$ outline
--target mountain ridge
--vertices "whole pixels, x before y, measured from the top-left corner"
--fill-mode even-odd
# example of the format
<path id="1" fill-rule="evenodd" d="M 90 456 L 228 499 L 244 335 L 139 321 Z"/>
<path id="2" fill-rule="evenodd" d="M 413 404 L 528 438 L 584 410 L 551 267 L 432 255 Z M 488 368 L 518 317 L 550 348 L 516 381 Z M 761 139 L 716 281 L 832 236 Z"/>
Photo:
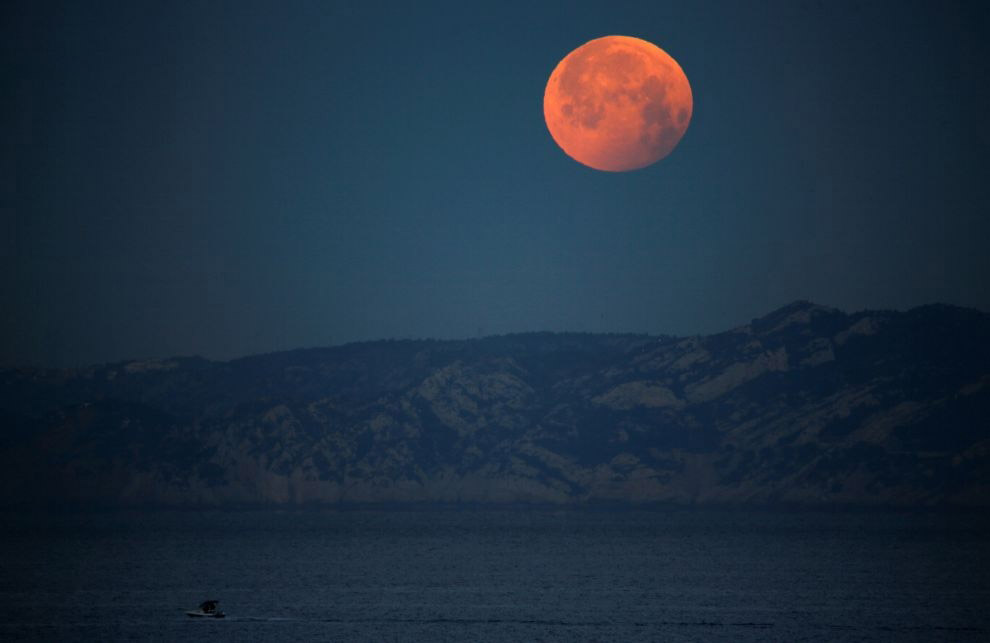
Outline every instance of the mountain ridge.
<path id="1" fill-rule="evenodd" d="M 384 340 L 256 355 L 220 362 L 191 357 L 123 362 L 63 370 L 9 369 L 0 372 L 0 500 L 9 505 L 32 503 L 193 506 L 462 503 L 560 505 L 896 506 L 983 507 L 990 503 L 990 314 L 952 306 L 928 305 L 905 311 L 862 311 L 850 314 L 799 300 L 736 328 L 706 336 L 680 337 L 629 334 L 525 333 L 464 340 Z"/>

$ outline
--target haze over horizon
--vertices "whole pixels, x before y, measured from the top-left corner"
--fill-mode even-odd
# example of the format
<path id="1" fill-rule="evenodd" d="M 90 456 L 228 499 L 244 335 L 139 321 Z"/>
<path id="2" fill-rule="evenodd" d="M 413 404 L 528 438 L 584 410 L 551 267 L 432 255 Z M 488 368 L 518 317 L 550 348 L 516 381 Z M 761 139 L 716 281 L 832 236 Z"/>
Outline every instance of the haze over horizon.
<path id="1" fill-rule="evenodd" d="M 372 337 L 315 345 L 304 345 L 219 357 L 194 353 L 132 356 L 86 363 L 64 367 L 28 364 L 0 365 L 0 368 L 46 369 L 103 367 L 123 363 L 154 367 L 155 363 L 168 363 L 175 359 L 202 359 L 217 363 L 226 363 L 281 354 L 348 348 L 363 344 L 398 342 L 429 343 L 434 342 L 465 342 L 540 336 L 574 336 L 651 337 L 672 341 L 716 336 L 734 332 L 762 319 L 771 318 L 784 314 L 789 310 L 816 309 L 853 316 L 872 313 L 910 313 L 925 309 L 946 307 L 963 311 L 973 311 L 987 316 L 988 311 L 971 307 L 963 307 L 937 302 L 916 306 L 906 310 L 866 308 L 858 310 L 843 310 L 836 307 L 826 306 L 807 300 L 796 300 L 745 320 L 703 333 L 699 332 L 669 333 L 664 332 L 580 329 L 572 330 L 537 329 L 451 337 L 409 336 Z"/>
<path id="2" fill-rule="evenodd" d="M 723 3 L 579 3 L 563 13 L 549 5 L 429 3 L 406 8 L 289 3 L 43 3 L 14 1 L 0 9 L 8 139 L 0 149 L 0 366 L 72 366 L 139 358 L 197 354 L 214 359 L 383 338 L 458 338 L 531 331 L 642 332 L 690 336 L 727 330 L 799 299 L 844 310 L 905 309 L 936 302 L 990 311 L 990 183 L 986 182 L 989 6 L 958 2 L 906 2 L 892 6 L 772 1 L 753 8 Z M 620 175 L 593 171 L 571 160 L 552 142 L 541 113 L 544 85 L 557 62 L 577 45 L 606 34 L 636 35 L 665 49 L 682 65 L 694 92 L 694 116 L 677 150 L 653 167 Z"/>

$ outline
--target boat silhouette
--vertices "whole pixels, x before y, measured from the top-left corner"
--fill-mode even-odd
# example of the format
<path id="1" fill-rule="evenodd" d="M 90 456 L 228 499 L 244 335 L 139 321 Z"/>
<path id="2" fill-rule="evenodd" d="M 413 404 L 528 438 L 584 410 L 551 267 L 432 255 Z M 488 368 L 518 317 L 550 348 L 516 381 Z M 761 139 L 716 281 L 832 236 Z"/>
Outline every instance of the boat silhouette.
<path id="1" fill-rule="evenodd" d="M 199 608 L 195 610 L 186 611 L 187 616 L 194 618 L 224 618 L 224 613 L 218 610 L 218 605 L 219 601 L 215 600 L 206 600 L 200 604 Z"/>

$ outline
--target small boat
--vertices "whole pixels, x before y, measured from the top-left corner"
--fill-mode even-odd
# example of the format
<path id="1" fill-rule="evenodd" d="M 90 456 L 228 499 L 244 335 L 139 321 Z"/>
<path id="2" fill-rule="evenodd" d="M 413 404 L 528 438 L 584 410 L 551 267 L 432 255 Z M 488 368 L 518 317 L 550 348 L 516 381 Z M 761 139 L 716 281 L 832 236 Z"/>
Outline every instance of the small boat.
<path id="1" fill-rule="evenodd" d="M 200 604 L 199 608 L 195 610 L 186 611 L 187 616 L 195 618 L 224 618 L 224 613 L 217 608 L 219 601 L 215 600 L 207 600 Z"/>

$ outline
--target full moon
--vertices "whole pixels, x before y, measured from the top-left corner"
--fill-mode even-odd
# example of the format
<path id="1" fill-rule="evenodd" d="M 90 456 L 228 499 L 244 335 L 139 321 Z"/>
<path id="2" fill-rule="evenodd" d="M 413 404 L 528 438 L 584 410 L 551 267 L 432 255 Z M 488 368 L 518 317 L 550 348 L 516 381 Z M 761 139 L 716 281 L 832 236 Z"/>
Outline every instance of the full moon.
<path id="1" fill-rule="evenodd" d="M 646 167 L 670 154 L 684 135 L 692 116 L 693 98 L 688 79 L 676 61 L 662 49 L 644 40 L 625 36 L 607 36 L 592 40 L 572 51 L 554 69 L 547 83 L 544 98 L 544 116 L 551 135 L 564 152 L 578 162 L 598 170 L 618 172 Z"/>

